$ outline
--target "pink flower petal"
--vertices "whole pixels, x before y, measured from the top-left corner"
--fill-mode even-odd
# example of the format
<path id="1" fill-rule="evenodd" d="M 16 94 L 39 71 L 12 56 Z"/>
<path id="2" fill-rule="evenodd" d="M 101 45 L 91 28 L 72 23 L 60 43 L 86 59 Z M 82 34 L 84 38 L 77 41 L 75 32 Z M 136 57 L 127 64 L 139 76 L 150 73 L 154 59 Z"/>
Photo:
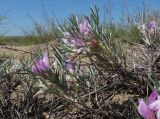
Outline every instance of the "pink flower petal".
<path id="1" fill-rule="evenodd" d="M 149 28 L 155 30 L 158 28 L 158 25 L 156 21 L 154 20 L 152 20 L 149 24 Z"/>
<path id="2" fill-rule="evenodd" d="M 49 67 L 49 64 L 48 51 L 45 51 L 44 58 L 43 56 L 43 61 L 42 65 L 47 69 L 49 69 L 50 65 Z"/>
<path id="3" fill-rule="evenodd" d="M 71 42 L 73 44 L 77 47 L 80 48 L 78 47 L 83 47 L 85 45 L 82 39 L 76 38 L 74 39 L 72 39 Z"/>
<path id="4" fill-rule="evenodd" d="M 84 33 L 89 32 L 89 27 L 88 29 L 89 25 L 89 24 L 87 20 L 85 19 L 82 23 L 81 22 L 79 26 L 80 30 L 80 33 Z"/>
<path id="5" fill-rule="evenodd" d="M 42 73 L 44 69 L 44 67 L 42 70 L 43 60 L 41 59 L 39 59 L 36 63 L 35 65 L 37 68 L 40 74 L 41 73 Z"/>
<path id="6" fill-rule="evenodd" d="M 72 45 L 68 40 L 69 39 L 62 38 L 62 42 L 67 45 L 69 46 Z"/>
<path id="7" fill-rule="evenodd" d="M 39 69 L 34 65 L 32 67 L 32 72 L 35 73 L 39 73 Z"/>
<path id="8" fill-rule="evenodd" d="M 147 119 L 147 114 L 149 111 L 150 110 L 146 103 L 145 103 L 143 99 L 140 99 L 139 101 L 138 110 L 139 114 L 144 118 Z"/>
<path id="9" fill-rule="evenodd" d="M 36 60 L 34 65 L 32 67 L 32 72 L 40 74 L 40 73 L 44 72 L 49 71 L 50 66 L 49 65 L 48 51 L 45 51 L 45 53 L 43 59 L 38 59 Z"/>
<path id="10" fill-rule="evenodd" d="M 149 108 L 155 111 L 159 110 L 160 108 L 160 100 L 157 100 L 155 101 L 150 104 L 149 103 Z"/>
<path id="11" fill-rule="evenodd" d="M 153 111 L 149 110 L 147 114 L 146 119 L 156 119 L 155 115 Z"/>
<path id="12" fill-rule="evenodd" d="M 148 104 L 149 104 L 153 102 L 158 98 L 158 94 L 156 90 L 153 90 L 149 97 L 148 98 Z"/>
<path id="13" fill-rule="evenodd" d="M 49 67 L 45 64 L 47 63 L 41 62 L 41 68 L 42 72 L 46 72 L 49 71 Z"/>
<path id="14" fill-rule="evenodd" d="M 80 32 L 83 33 L 87 32 L 86 28 L 84 27 L 82 23 L 81 23 L 79 27 L 80 27 Z"/>
<path id="15" fill-rule="evenodd" d="M 157 118 L 158 119 L 160 119 L 160 109 L 159 109 L 156 114 Z"/>

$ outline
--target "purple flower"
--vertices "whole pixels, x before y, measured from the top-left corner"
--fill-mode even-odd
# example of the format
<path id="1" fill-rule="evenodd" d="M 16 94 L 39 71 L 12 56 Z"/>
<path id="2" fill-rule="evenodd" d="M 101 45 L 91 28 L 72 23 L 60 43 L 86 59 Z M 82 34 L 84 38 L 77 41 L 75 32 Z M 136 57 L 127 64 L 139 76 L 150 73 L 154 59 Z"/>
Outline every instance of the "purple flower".
<path id="1" fill-rule="evenodd" d="M 48 51 L 45 51 L 45 53 L 43 59 L 39 59 L 35 61 L 35 63 L 32 67 L 32 72 L 39 74 L 43 73 L 48 72 L 50 68 L 48 55 Z"/>
<path id="2" fill-rule="evenodd" d="M 70 73 L 74 74 L 75 70 L 75 67 L 76 63 L 72 60 L 74 59 L 65 58 L 64 64 L 65 62 L 65 67 Z"/>
<path id="3" fill-rule="evenodd" d="M 68 46 L 72 46 L 72 42 L 71 44 L 70 39 L 62 38 L 62 42 L 66 45 Z"/>
<path id="4" fill-rule="evenodd" d="M 160 119 L 160 100 L 157 100 L 155 101 L 149 105 L 149 108 L 153 110 L 155 112 L 157 119 Z"/>
<path id="5" fill-rule="evenodd" d="M 80 33 L 85 33 L 89 32 L 89 25 L 88 20 L 84 19 L 85 20 L 81 23 L 80 23 L 79 27 L 80 29 Z"/>
<path id="6" fill-rule="evenodd" d="M 146 102 L 142 99 L 139 100 L 138 111 L 141 116 L 145 119 L 160 119 L 160 99 L 158 99 L 158 95 L 157 91 L 153 90 L 155 91 L 152 91 L 152 92 L 148 98 L 148 100 Z"/>
<path id="7" fill-rule="evenodd" d="M 148 26 L 150 30 L 151 29 L 156 30 L 158 27 L 158 25 L 156 21 L 154 20 L 152 20 L 149 24 Z"/>
<path id="8" fill-rule="evenodd" d="M 150 109 L 148 105 L 147 105 L 143 99 L 141 99 L 140 101 L 139 99 L 138 111 L 141 116 L 145 119 L 156 119 L 155 116 L 154 112 L 152 112 L 154 111 Z"/>
<path id="9" fill-rule="evenodd" d="M 156 90 L 153 90 L 149 97 L 148 98 L 148 104 L 149 104 L 157 100 L 158 96 L 158 94 Z"/>
<path id="10" fill-rule="evenodd" d="M 79 48 L 84 46 L 85 45 L 82 39 L 76 38 L 75 38 L 71 40 L 71 43 L 75 45 L 76 48 Z"/>

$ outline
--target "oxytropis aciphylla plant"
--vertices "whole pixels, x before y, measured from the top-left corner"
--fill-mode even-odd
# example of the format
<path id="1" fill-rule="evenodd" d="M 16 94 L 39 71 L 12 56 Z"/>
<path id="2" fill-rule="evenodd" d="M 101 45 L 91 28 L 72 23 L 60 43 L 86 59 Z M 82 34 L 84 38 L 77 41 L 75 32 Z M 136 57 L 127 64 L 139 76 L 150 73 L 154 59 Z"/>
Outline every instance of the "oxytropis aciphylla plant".
<path id="1" fill-rule="evenodd" d="M 83 73 L 90 74 L 96 74 L 90 72 L 90 64 L 97 64 L 96 63 L 96 62 L 100 62 L 102 64 L 101 60 L 108 62 L 112 65 L 113 64 L 117 65 L 118 61 L 121 57 L 119 56 L 122 55 L 121 50 L 114 42 L 110 40 L 108 36 L 105 35 L 104 29 L 100 23 L 99 14 L 98 15 L 98 10 L 95 6 L 95 10 L 94 11 L 91 7 L 91 13 L 90 17 L 85 16 L 81 18 L 83 19 L 78 20 L 75 16 L 71 16 L 69 20 L 70 20 L 70 22 L 64 26 L 61 26 L 62 35 L 60 48 L 59 46 L 58 48 L 53 47 L 57 61 L 60 63 L 63 71 L 61 72 L 63 76 L 57 78 L 55 73 L 49 68 L 49 62 L 47 58 L 48 57 L 47 50 L 43 58 L 36 61 L 34 66 L 32 67 L 32 71 L 38 74 L 42 75 L 47 79 L 54 81 L 56 82 L 59 87 L 63 88 L 63 86 L 62 82 L 67 83 L 63 85 L 68 85 L 66 86 L 73 87 L 71 86 L 75 87 L 79 84 L 77 84 L 77 80 L 78 78 L 82 78 L 84 74 Z M 94 63 L 93 62 L 93 56 L 98 57 L 98 59 L 94 60 Z M 87 63 L 85 62 L 83 61 L 87 61 Z M 96 71 L 94 70 L 92 69 L 92 71 Z M 78 73 L 80 72 L 84 72 L 82 73 Z M 87 65 L 84 64 L 86 63 Z"/>
<path id="2" fill-rule="evenodd" d="M 91 13 L 90 17 L 84 16 L 80 20 L 75 16 L 72 15 L 69 19 L 69 23 L 67 25 L 65 24 L 64 26 L 60 26 L 62 32 L 62 36 L 61 43 L 62 41 L 61 49 L 60 49 L 63 54 L 64 57 L 68 56 L 67 57 L 68 63 L 72 64 L 74 64 L 74 74 L 76 74 L 77 68 L 83 66 L 80 64 L 83 62 L 81 57 L 83 56 L 87 59 L 85 61 L 89 60 L 89 61 L 91 65 L 92 56 L 99 58 L 94 61 L 102 63 L 101 60 L 105 61 L 111 65 L 114 66 L 112 65 L 116 66 L 118 62 L 119 63 L 122 63 L 123 54 L 122 50 L 115 42 L 110 39 L 111 36 L 107 36 L 105 32 L 106 30 L 102 26 L 100 23 L 99 15 L 97 7 L 94 8 L 96 9 L 92 9 L 91 7 Z M 79 64 L 80 65 L 79 67 L 77 61 L 78 62 L 82 62 Z"/>
<path id="3" fill-rule="evenodd" d="M 80 23 L 76 20 L 74 16 L 72 16 L 71 21 L 74 24 L 76 24 L 75 26 L 73 25 L 72 26 L 61 30 L 64 30 L 64 32 L 62 32 L 63 36 L 62 41 L 62 47 L 61 51 L 63 52 L 64 66 L 65 69 L 68 70 L 68 74 L 66 74 L 66 79 L 69 86 L 70 87 L 74 86 L 76 82 L 74 76 L 76 76 L 76 71 L 78 67 L 78 63 L 77 65 L 78 60 L 81 60 L 82 55 L 86 55 L 89 50 L 86 46 L 87 45 L 85 40 L 90 37 L 91 34 L 88 21 L 85 19 Z M 72 34 L 75 33 L 74 35 Z M 91 43 L 90 45 L 92 45 Z M 75 35 L 76 34 L 78 35 Z"/>
<path id="4" fill-rule="evenodd" d="M 96 51 L 99 47 L 98 41 L 92 31 L 91 28 L 89 21 L 89 18 L 85 16 L 82 19 L 78 20 L 75 16 L 71 16 L 69 20 L 71 21 L 65 26 L 61 26 L 62 34 L 61 43 L 62 43 L 60 48 L 59 49 L 63 56 L 62 60 L 63 58 L 64 70 L 65 68 L 67 72 L 68 71 L 66 75 L 67 85 L 68 83 L 69 87 L 75 86 L 77 81 L 76 80 L 75 78 L 79 78 L 79 72 L 80 72 L 84 72 L 84 69 L 89 69 L 88 60 L 89 62 L 88 53 L 92 52 L 93 49 L 96 49 Z M 86 73 L 88 73 L 87 70 L 85 70 Z M 84 62 L 84 60 L 86 61 L 88 62 Z M 82 74 L 84 73 L 80 73 Z"/>

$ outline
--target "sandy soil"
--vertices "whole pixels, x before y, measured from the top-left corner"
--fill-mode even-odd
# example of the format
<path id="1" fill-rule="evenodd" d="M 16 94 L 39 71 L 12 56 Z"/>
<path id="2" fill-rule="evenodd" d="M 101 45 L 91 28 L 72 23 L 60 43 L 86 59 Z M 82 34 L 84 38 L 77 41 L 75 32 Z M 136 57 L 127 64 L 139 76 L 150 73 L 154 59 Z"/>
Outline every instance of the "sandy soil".
<path id="1" fill-rule="evenodd" d="M 34 45 L 30 45 L 32 46 L 14 46 L 0 47 L 0 56 L 4 56 L 4 55 L 9 57 L 12 56 L 18 59 L 24 56 L 28 56 L 30 51 L 31 51 L 38 46 Z"/>

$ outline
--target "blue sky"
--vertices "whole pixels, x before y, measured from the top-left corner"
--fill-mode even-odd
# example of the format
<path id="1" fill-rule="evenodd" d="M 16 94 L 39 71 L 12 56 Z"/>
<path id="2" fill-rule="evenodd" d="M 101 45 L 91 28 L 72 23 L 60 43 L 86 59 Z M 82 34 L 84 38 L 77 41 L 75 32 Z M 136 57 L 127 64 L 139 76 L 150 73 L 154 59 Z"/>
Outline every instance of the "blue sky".
<path id="1" fill-rule="evenodd" d="M 107 5 L 107 1 L 110 1 L 113 5 L 113 9 L 112 7 L 114 19 L 116 21 L 120 18 L 121 12 L 121 6 L 126 4 L 128 5 L 128 8 L 131 12 L 136 10 L 138 5 L 139 7 L 142 1 L 142 0 L 0 0 L 0 14 L 4 14 L 8 17 L 7 18 L 3 23 L 1 27 L 1 32 L 3 32 L 7 31 L 5 35 L 23 35 L 22 29 L 28 30 L 32 28 L 32 22 L 30 18 L 31 17 L 36 21 L 43 24 L 44 20 L 43 10 L 44 8 L 48 15 L 53 16 L 52 11 L 53 10 L 56 17 L 60 21 L 68 17 L 68 15 L 72 13 L 75 14 L 84 14 L 88 15 L 90 10 L 89 11 L 90 6 L 94 5 L 96 2 L 96 5 L 100 8 L 101 18 L 104 18 L 104 6 Z M 159 8 L 160 4 L 160 0 L 148 0 L 151 7 L 154 7 Z M 123 5 L 124 1 L 126 1 L 127 2 Z"/>

